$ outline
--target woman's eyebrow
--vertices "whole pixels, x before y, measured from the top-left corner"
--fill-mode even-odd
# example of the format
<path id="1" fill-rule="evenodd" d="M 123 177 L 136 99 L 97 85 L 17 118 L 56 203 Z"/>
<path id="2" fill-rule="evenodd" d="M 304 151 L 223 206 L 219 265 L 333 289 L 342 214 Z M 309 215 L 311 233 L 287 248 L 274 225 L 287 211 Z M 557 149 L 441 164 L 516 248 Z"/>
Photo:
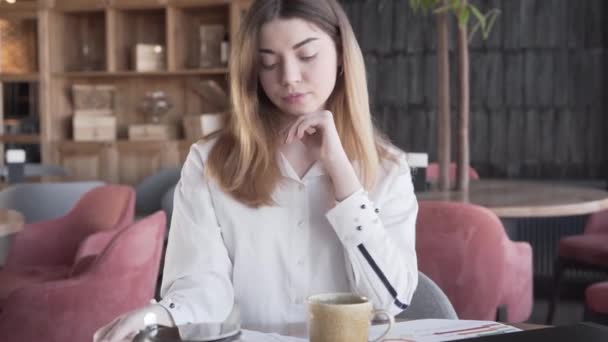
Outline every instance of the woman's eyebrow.
<path id="1" fill-rule="evenodd" d="M 308 43 L 320 39 L 315 37 L 310 37 L 296 44 L 291 48 L 294 49 L 294 50 L 299 48 Z M 259 49 L 260 54 L 261 53 L 272 54 L 276 54 L 276 52 L 270 49 Z"/>

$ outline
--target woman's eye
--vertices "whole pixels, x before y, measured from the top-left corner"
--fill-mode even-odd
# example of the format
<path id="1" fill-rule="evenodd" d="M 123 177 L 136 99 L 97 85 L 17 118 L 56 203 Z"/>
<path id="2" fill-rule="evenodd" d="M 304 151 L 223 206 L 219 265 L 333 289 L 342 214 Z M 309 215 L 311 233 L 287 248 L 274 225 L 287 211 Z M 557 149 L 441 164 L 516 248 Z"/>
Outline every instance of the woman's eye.
<path id="1" fill-rule="evenodd" d="M 318 54 L 314 54 L 312 55 L 304 56 L 300 57 L 302 60 L 307 61 L 313 60 L 317 55 Z"/>
<path id="2" fill-rule="evenodd" d="M 267 70 L 271 70 L 275 68 L 277 64 L 276 63 L 272 64 L 267 64 L 263 63 L 261 64 L 262 68 L 262 69 Z"/>

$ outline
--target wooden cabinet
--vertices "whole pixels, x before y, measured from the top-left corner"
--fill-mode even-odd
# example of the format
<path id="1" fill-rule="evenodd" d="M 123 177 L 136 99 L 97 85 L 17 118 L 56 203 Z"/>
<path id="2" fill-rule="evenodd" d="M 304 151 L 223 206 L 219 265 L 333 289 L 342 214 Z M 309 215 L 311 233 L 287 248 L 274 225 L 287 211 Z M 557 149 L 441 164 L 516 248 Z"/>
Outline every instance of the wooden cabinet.
<path id="1" fill-rule="evenodd" d="M 179 166 L 184 160 L 193 141 L 185 139 L 182 130 L 182 116 L 195 115 L 211 111 L 197 93 L 197 83 L 211 79 L 227 90 L 227 64 L 202 67 L 200 61 L 200 25 L 224 25 L 230 43 L 251 0 L 43 0 L 34 5 L 5 6 L 0 0 L 0 17 L 24 17 L 24 11 L 37 20 L 39 38 L 37 44 L 40 68 L 36 73 L 17 76 L 0 74 L 0 83 L 5 78 L 26 77 L 40 83 L 40 139 L 43 162 L 62 165 L 70 171 L 74 179 L 99 179 L 114 183 L 135 184 L 161 168 Z M 102 143 L 74 142 L 72 133 L 73 101 L 70 91 L 75 84 L 100 85 L 111 85 L 116 88 L 114 109 L 117 125 L 117 141 Z M 175 140 L 138 142 L 128 140 L 128 129 L 130 125 L 149 123 L 149 119 L 140 111 L 144 95 L 157 91 L 165 92 L 172 106 L 160 120 L 161 124 L 176 126 L 180 134 Z M 136 44 L 153 44 L 162 47 L 164 54 L 164 69 L 144 72 L 136 71 L 133 66 L 133 50 Z"/>
<path id="2" fill-rule="evenodd" d="M 105 143 L 89 142 L 85 143 L 75 142 L 60 142 L 57 147 L 57 162 L 66 169 L 74 180 L 103 180 L 110 183 L 137 184 L 147 176 L 155 173 L 162 169 L 177 167 L 182 163 L 191 144 L 177 141 L 165 142 L 151 142 L 147 141 L 137 142 L 120 141 L 113 143 Z"/>
<path id="3" fill-rule="evenodd" d="M 109 4 L 109 0 L 55 0 L 54 3 L 54 9 L 61 11 L 67 12 L 74 11 L 81 11 L 102 10 Z"/>
<path id="4" fill-rule="evenodd" d="M 57 144 L 57 157 L 58 163 L 68 171 L 71 179 L 78 180 L 103 180 L 112 183 L 117 183 L 118 179 L 116 169 L 117 162 L 116 151 L 112 143 L 80 142 L 62 142 Z"/>
<path id="5" fill-rule="evenodd" d="M 164 168 L 170 168 L 179 166 L 181 162 L 178 157 L 178 142 L 121 142 L 117 143 L 118 165 L 118 177 L 120 183 L 129 184 L 137 184 L 147 176 L 155 173 Z"/>

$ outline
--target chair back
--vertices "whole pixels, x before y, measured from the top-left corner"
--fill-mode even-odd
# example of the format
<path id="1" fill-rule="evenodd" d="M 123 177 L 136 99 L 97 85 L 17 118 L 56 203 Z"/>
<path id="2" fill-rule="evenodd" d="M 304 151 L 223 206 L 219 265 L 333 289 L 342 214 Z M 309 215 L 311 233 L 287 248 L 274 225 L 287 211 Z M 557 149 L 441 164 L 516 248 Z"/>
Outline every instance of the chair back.
<path id="1" fill-rule="evenodd" d="M 397 316 L 397 318 L 410 320 L 421 319 L 459 319 L 451 303 L 446 295 L 439 286 L 423 273 L 419 272 L 418 284 L 413 296 L 411 303 L 407 309 Z"/>
<path id="2" fill-rule="evenodd" d="M 108 245 L 92 264 L 87 273 L 87 277 L 94 277 L 108 282 L 108 291 L 116 291 L 116 298 L 121 298 L 130 303 L 125 303 L 131 311 L 153 298 L 160 266 L 166 227 L 166 216 L 164 212 L 160 211 L 138 221 L 130 226 L 119 231 L 113 238 Z"/>
<path id="3" fill-rule="evenodd" d="M 588 218 L 585 227 L 585 234 L 589 234 L 604 233 L 608 234 L 608 210 L 604 210 L 591 214 Z"/>
<path id="4" fill-rule="evenodd" d="M 180 168 L 170 168 L 166 169 L 163 169 L 156 173 L 147 177 L 140 183 L 136 187 L 136 214 L 139 216 L 149 215 L 161 209 L 161 205 L 162 199 L 166 192 L 179 181 L 181 170 Z"/>
<path id="5" fill-rule="evenodd" d="M 24 215 L 26 223 L 50 220 L 66 215 L 76 204 L 85 193 L 94 188 L 105 184 L 100 181 L 89 181 L 87 182 L 71 182 L 49 183 L 21 183 L 10 186 L 0 192 L 0 207 L 17 210 Z"/>
<path id="6" fill-rule="evenodd" d="M 161 203 L 162 210 L 167 214 L 167 218 L 169 222 L 170 221 L 172 216 L 174 200 L 174 197 L 177 185 L 173 185 L 172 187 L 168 189 L 166 193 L 163 196 Z"/>
<path id="7" fill-rule="evenodd" d="M 8 253 L 5 266 L 9 269 L 16 270 L 26 265 L 34 266 L 38 264 L 45 265 L 62 265 L 68 267 L 73 265 L 80 244 L 84 241 L 86 237 L 97 232 L 123 228 L 132 223 L 134 218 L 135 196 L 134 190 L 131 186 L 115 185 L 103 185 L 88 191 L 65 216 L 52 220 L 26 224 L 21 232 L 15 236 Z"/>
<path id="8" fill-rule="evenodd" d="M 417 233 L 416 247 L 420 270 L 434 280 L 445 293 L 453 305 L 459 317 L 463 319 L 494 319 L 502 296 L 501 291 L 504 280 L 505 256 L 504 250 L 507 239 L 503 226 L 497 217 L 487 209 L 472 204 L 436 201 L 420 201 L 417 222 Z"/>
<path id="9" fill-rule="evenodd" d="M 105 185 L 91 190 L 83 195 L 82 197 L 66 216 L 82 225 L 84 231 L 87 235 L 98 231 L 105 230 L 127 225 L 132 223 L 134 215 L 135 201 L 135 193 L 132 187 L 124 185 Z"/>
<path id="10" fill-rule="evenodd" d="M 439 164 L 435 162 L 429 164 L 426 169 L 426 178 L 427 182 L 432 183 L 437 183 L 439 178 Z M 450 163 L 448 172 L 449 176 L 449 180 L 451 183 L 455 182 L 457 175 L 457 167 L 456 163 Z M 478 172 L 473 168 L 469 167 L 468 174 L 469 180 L 477 180 L 480 178 Z"/>

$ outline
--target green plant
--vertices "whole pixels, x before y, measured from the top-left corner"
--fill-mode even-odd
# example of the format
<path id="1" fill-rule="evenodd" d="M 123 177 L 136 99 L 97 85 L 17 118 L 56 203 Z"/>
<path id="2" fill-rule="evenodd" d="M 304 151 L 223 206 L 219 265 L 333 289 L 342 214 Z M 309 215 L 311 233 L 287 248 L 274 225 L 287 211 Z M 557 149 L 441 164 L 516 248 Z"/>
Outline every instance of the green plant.
<path id="1" fill-rule="evenodd" d="M 491 9 L 484 13 L 476 6 L 464 0 L 409 0 L 410 7 L 416 12 L 421 11 L 425 13 L 431 11 L 434 13 L 452 12 L 456 17 L 460 26 L 466 27 L 470 25 L 471 14 L 476 20 L 471 26 L 469 36 L 469 42 L 476 32 L 480 31 L 484 40 L 488 37 L 495 22 L 500 12 L 498 9 Z"/>

